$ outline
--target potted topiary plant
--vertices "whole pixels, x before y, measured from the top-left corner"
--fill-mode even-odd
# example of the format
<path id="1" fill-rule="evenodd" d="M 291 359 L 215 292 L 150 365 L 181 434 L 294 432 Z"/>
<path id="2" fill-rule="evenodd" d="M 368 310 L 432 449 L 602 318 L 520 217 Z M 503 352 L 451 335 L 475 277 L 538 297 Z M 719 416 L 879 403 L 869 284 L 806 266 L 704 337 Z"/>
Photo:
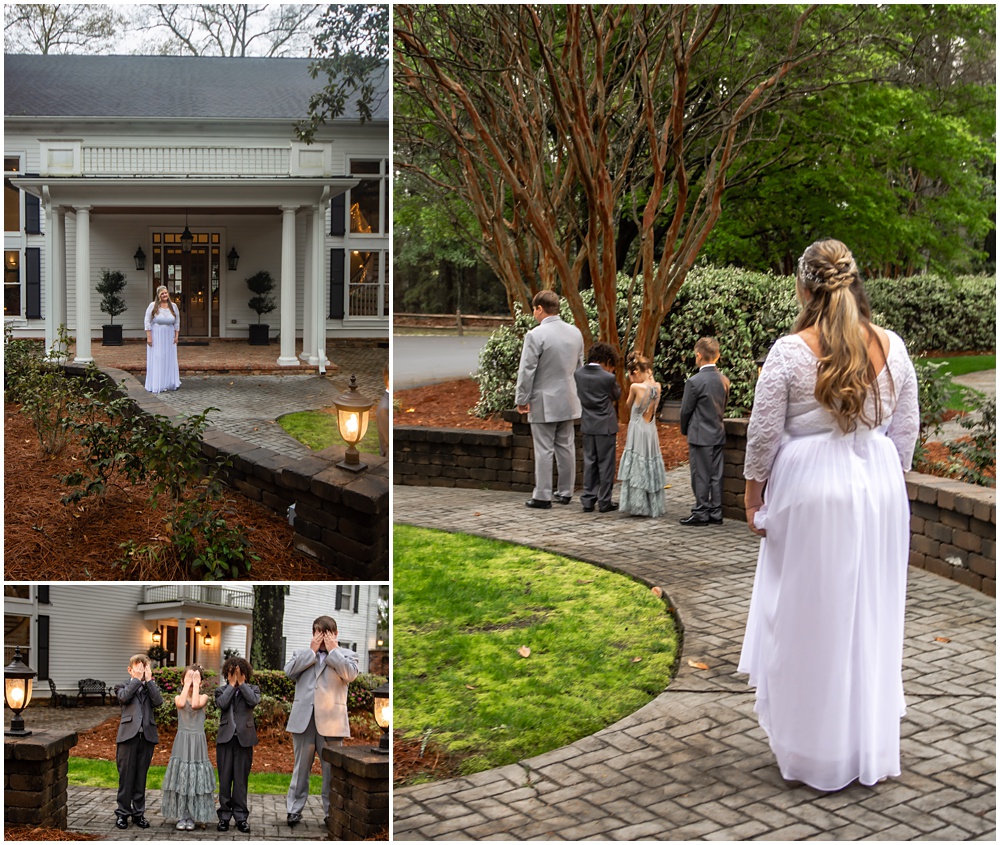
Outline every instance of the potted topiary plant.
<path id="1" fill-rule="evenodd" d="M 246 284 L 254 295 L 249 301 L 248 306 L 258 314 L 258 324 L 249 324 L 249 339 L 250 345 L 269 345 L 269 325 L 260 323 L 261 315 L 272 312 L 275 308 L 274 298 L 270 295 L 276 285 L 269 271 L 263 270 L 246 279 Z"/>
<path id="2" fill-rule="evenodd" d="M 127 310 L 127 306 L 121 294 L 126 284 L 126 277 L 124 273 L 104 268 L 96 290 L 102 295 L 100 310 L 110 315 L 111 323 L 103 326 L 103 335 L 102 346 L 122 346 L 122 325 L 114 325 L 114 317 L 123 313 Z"/>

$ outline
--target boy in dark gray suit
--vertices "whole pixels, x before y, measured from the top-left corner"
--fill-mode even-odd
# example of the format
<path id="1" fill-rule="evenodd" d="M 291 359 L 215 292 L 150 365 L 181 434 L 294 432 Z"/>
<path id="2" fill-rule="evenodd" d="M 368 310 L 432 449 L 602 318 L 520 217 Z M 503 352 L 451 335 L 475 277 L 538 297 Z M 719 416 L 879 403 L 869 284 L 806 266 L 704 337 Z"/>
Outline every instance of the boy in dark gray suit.
<path id="1" fill-rule="evenodd" d="M 227 682 L 215 689 L 215 701 L 221 713 L 217 737 L 217 765 L 219 781 L 218 831 L 229 830 L 230 819 L 235 817 L 237 829 L 243 833 L 249 833 L 247 797 L 248 780 L 253 758 L 253 748 L 258 742 L 252 709 L 260 702 L 260 688 L 249 683 L 252 672 L 249 662 L 239 657 L 230 657 L 224 663 L 222 673 Z"/>
<path id="2" fill-rule="evenodd" d="M 130 658 L 128 669 L 130 680 L 116 689 L 116 695 L 121 706 L 121 719 L 116 739 L 116 762 L 119 774 L 116 812 L 116 828 L 127 829 L 130 816 L 136 826 L 145 829 L 151 826 L 144 816 L 146 778 L 158 738 L 154 709 L 162 703 L 162 696 L 152 676 L 150 660 L 145 654 L 136 654 Z"/>
<path id="3" fill-rule="evenodd" d="M 616 443 L 618 428 L 617 401 L 620 396 L 620 388 L 614 375 L 618 355 L 609 344 L 600 341 L 594 343 L 589 351 L 586 364 L 575 371 L 574 376 L 582 409 L 581 420 L 581 432 L 583 436 L 584 468 L 584 488 L 581 499 L 584 512 L 593 512 L 596 504 L 601 513 L 617 510 L 619 506 L 611 500 L 616 464 Z"/>
<path id="4" fill-rule="evenodd" d="M 718 371 L 716 365 L 721 351 L 716 338 L 702 337 L 695 345 L 695 361 L 700 371 L 686 382 L 683 394 L 680 421 L 681 432 L 688 438 L 691 481 L 696 502 L 691 515 L 680 520 L 681 525 L 701 526 L 722 524 L 722 501 L 723 449 L 725 442 L 724 415 L 730 384 L 729 379 Z"/>

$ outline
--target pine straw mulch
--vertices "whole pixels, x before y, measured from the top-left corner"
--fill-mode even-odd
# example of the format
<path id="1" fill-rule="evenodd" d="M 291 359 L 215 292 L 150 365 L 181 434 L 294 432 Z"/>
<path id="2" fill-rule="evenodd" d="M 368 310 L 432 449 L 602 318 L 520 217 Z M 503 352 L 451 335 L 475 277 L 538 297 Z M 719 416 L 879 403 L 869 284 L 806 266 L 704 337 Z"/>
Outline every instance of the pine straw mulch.
<path id="1" fill-rule="evenodd" d="M 478 384 L 472 379 L 460 379 L 439 384 L 394 392 L 396 408 L 393 421 L 394 425 L 405 426 L 409 425 L 442 428 L 459 428 L 480 430 L 509 431 L 511 425 L 501 418 L 482 419 L 467 412 L 475 406 L 479 398 Z M 665 466 L 669 470 L 687 461 L 688 453 L 686 438 L 680 434 L 679 425 L 656 421 Z M 627 434 L 627 425 L 621 425 L 619 429 L 616 459 L 620 460 Z"/>
<path id="2" fill-rule="evenodd" d="M 254 749 L 253 772 L 261 772 L 291 774 L 294 762 L 294 754 L 291 734 L 287 733 L 282 726 L 257 726 L 259 743 Z M 120 719 L 114 714 L 96 727 L 79 733 L 77 745 L 73 747 L 72 756 L 91 759 L 115 761 L 116 740 Z M 373 721 L 360 725 L 352 718 L 351 727 L 352 736 L 343 742 L 349 746 L 376 746 L 381 738 L 381 731 Z M 158 729 L 159 741 L 155 748 L 151 765 L 166 766 L 169 760 L 172 746 L 176 733 L 176 725 L 159 725 Z M 208 743 L 209 756 L 212 766 L 216 767 L 216 744 L 211 738 Z M 312 774 L 321 774 L 320 764 L 317 758 L 313 765 Z"/>
<path id="3" fill-rule="evenodd" d="M 18 826 L 4 824 L 4 841 L 98 841 L 104 838 L 99 835 L 60 830 L 53 828 Z"/>
<path id="4" fill-rule="evenodd" d="M 438 781 L 458 776 L 461 759 L 449 753 L 432 741 L 426 742 L 420 739 L 404 739 L 398 733 L 394 733 L 393 744 L 393 782 L 397 787 L 421 782 Z"/>
<path id="5" fill-rule="evenodd" d="M 79 447 L 71 442 L 57 457 L 43 454 L 32 424 L 13 403 L 4 405 L 4 575 L 9 581 L 79 580 L 200 580 L 202 576 L 175 562 L 170 554 L 163 555 L 164 560 L 153 564 L 136 561 L 123 565 L 115 562 L 124 557 L 119 545 L 131 539 L 135 544 L 169 546 L 163 500 L 157 509 L 149 506 L 149 485 L 112 485 L 102 498 L 89 497 L 74 505 L 62 505 L 61 498 L 71 490 L 58 479 L 81 466 Z M 253 551 L 260 557 L 245 577 L 257 581 L 323 580 L 342 576 L 292 548 L 292 530 L 284 518 L 230 490 L 225 499 L 229 523 L 241 528 L 251 539 Z"/>

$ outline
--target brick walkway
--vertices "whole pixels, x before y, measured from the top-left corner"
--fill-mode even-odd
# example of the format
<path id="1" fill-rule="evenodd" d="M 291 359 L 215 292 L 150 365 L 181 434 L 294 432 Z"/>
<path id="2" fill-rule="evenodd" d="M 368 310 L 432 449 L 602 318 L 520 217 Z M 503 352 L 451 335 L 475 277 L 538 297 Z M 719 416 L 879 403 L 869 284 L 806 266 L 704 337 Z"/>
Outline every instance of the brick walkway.
<path id="1" fill-rule="evenodd" d="M 736 670 L 750 596 L 758 542 L 743 523 L 728 520 L 719 528 L 682 528 L 676 521 L 689 512 L 691 500 L 687 467 L 669 473 L 666 517 L 652 522 L 615 514 L 583 514 L 576 499 L 571 506 L 528 512 L 523 505 L 526 494 L 396 486 L 393 492 L 395 521 L 521 543 L 608 566 L 665 589 L 685 625 L 681 669 L 668 690 L 642 709 L 594 735 L 512 766 L 438 783 L 394 790 L 394 839 L 621 840 L 652 839 L 839 839 L 940 840 L 995 839 L 995 694 L 996 690 L 995 601 L 966 587 L 919 570 L 910 569 L 904 668 L 908 712 L 902 723 L 902 775 L 870 789 L 856 784 L 832 795 L 783 782 L 753 711 L 753 694 Z M 708 672 L 688 667 L 688 657 L 709 664 Z"/>

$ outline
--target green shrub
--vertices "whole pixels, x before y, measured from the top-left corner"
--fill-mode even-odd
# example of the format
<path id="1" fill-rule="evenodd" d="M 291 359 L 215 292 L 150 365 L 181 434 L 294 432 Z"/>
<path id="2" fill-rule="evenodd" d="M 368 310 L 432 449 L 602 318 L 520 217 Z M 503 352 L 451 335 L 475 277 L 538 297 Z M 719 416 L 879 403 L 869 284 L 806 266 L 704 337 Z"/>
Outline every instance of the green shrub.
<path id="1" fill-rule="evenodd" d="M 286 726 L 292 705 L 289 701 L 282 700 L 266 694 L 262 691 L 260 703 L 253 709 L 256 727 L 260 730 L 275 728 L 283 730 Z"/>
<path id="2" fill-rule="evenodd" d="M 285 675 L 284 671 L 264 669 L 260 670 L 255 669 L 252 682 L 260 686 L 262 695 L 266 695 L 280 701 L 290 702 L 294 699 L 295 683 Z"/>
<path id="3" fill-rule="evenodd" d="M 352 711 L 360 710 L 371 711 L 373 707 L 373 700 L 372 691 L 386 682 L 386 677 L 367 673 L 361 673 L 349 684 L 347 700 L 348 709 Z"/>
<path id="4" fill-rule="evenodd" d="M 961 420 L 960 425 L 970 432 L 970 436 L 948 444 L 953 453 L 950 468 L 952 475 L 959 480 L 983 486 L 995 487 L 996 437 L 996 397 L 983 397 L 978 406 L 979 418 L 969 415 Z M 987 471 L 993 471 L 993 476 L 987 475 Z"/>
<path id="5" fill-rule="evenodd" d="M 537 324 L 532 316 L 523 312 L 519 305 L 515 305 L 514 325 L 505 325 L 493 332 L 480 352 L 478 373 L 474 377 L 479 386 L 480 398 L 471 413 L 484 419 L 515 407 L 515 388 L 518 368 L 525 335 Z"/>

